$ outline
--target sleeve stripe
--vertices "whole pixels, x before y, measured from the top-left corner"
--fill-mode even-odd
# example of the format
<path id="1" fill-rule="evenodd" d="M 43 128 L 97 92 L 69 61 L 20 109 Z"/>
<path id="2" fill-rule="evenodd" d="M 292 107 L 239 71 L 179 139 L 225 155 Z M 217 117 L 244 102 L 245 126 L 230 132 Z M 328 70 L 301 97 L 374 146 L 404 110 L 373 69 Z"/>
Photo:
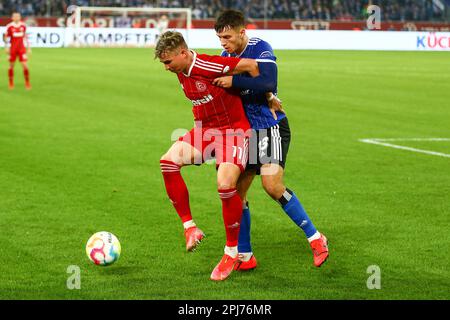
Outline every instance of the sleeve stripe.
<path id="1" fill-rule="evenodd" d="M 219 67 L 208 65 L 201 62 L 197 60 L 195 64 L 195 65 L 199 67 L 200 66 L 216 71 L 221 72 L 223 70 L 223 66 Z"/>
<path id="2" fill-rule="evenodd" d="M 197 58 L 197 61 L 199 61 L 205 65 L 216 66 L 221 67 L 219 68 L 223 68 L 224 65 L 222 64 L 206 61 L 199 58 Z"/>
<path id="3" fill-rule="evenodd" d="M 222 70 L 211 69 L 206 67 L 204 67 L 198 64 L 194 65 L 198 68 L 209 71 L 213 72 L 222 73 Z"/>
<path id="4" fill-rule="evenodd" d="M 213 68 L 221 69 L 225 66 L 221 64 L 217 64 L 213 65 L 205 62 L 205 61 L 198 59 L 197 59 L 196 63 L 201 64 L 201 65 Z"/>
<path id="5" fill-rule="evenodd" d="M 272 60 L 268 59 L 254 59 L 258 62 L 268 62 L 276 64 L 276 62 Z"/>

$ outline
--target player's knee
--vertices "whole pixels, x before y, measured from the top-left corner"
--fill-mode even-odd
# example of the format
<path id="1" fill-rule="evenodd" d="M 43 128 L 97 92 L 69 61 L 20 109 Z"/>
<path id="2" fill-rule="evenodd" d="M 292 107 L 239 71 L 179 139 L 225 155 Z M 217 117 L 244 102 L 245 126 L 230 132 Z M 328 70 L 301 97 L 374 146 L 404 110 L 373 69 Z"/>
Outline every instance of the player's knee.
<path id="1" fill-rule="evenodd" d="M 236 179 L 230 175 L 224 175 L 220 177 L 219 176 L 217 182 L 218 190 L 224 190 L 233 189 L 237 188 L 237 179 Z"/>
<path id="2" fill-rule="evenodd" d="M 173 163 L 172 158 L 169 152 L 165 153 L 160 159 L 160 161 L 172 161 Z"/>
<path id="3" fill-rule="evenodd" d="M 277 183 L 273 181 L 267 180 L 263 180 L 263 184 L 262 182 L 263 187 L 267 194 L 275 200 L 277 200 L 281 198 L 285 189 L 284 185 L 281 183 Z"/>
<path id="4" fill-rule="evenodd" d="M 182 162 L 177 159 L 177 157 L 174 157 L 172 152 L 170 150 L 164 154 L 160 159 L 160 161 L 167 161 L 172 162 L 176 164 L 181 167 L 183 165 Z"/>
<path id="5" fill-rule="evenodd" d="M 183 159 L 182 155 L 183 155 L 182 149 L 180 144 L 176 142 L 176 143 L 172 145 L 169 149 L 161 158 L 161 160 L 169 161 L 175 163 L 180 166 L 182 166 L 184 162 Z"/>
<path id="6" fill-rule="evenodd" d="M 236 184 L 231 181 L 220 181 L 222 182 L 218 182 L 218 190 L 225 190 L 232 189 L 236 188 Z"/>

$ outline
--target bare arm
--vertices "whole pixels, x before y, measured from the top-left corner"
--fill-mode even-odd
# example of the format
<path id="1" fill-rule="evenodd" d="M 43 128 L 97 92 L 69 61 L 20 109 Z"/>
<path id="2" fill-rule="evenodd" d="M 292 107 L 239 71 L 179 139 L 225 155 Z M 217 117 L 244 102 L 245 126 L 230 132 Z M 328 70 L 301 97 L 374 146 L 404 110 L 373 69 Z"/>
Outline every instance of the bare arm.
<path id="1" fill-rule="evenodd" d="M 271 92 L 276 88 L 277 72 L 277 68 L 275 63 L 267 62 L 268 61 L 263 62 L 259 68 L 257 60 L 251 59 L 241 59 L 234 70 L 228 74 L 234 75 L 245 72 L 249 73 L 253 78 L 248 78 L 234 77 L 230 75 L 225 76 L 214 79 L 213 84 L 225 88 L 237 87 L 238 88 L 261 90 L 266 90 L 266 97 L 269 108 L 272 113 L 275 120 L 277 120 L 277 112 L 285 113 L 282 107 L 281 101 Z"/>
<path id="2" fill-rule="evenodd" d="M 213 81 L 213 84 L 220 87 L 227 88 L 234 87 L 244 89 L 249 89 L 271 93 L 276 90 L 277 80 L 277 67 L 275 62 L 273 61 L 268 62 L 264 60 L 245 59 L 241 59 L 236 66 L 234 70 L 231 71 L 227 74 L 234 74 L 233 76 L 229 75 L 217 78 Z M 244 72 L 248 73 L 252 77 L 241 77 L 236 74 Z"/>
<path id="3" fill-rule="evenodd" d="M 232 88 L 232 75 L 244 73 L 249 73 L 253 77 L 259 76 L 259 70 L 257 61 L 253 59 L 242 58 L 238 63 L 235 68 L 227 73 L 227 75 L 214 79 L 212 83 L 217 86 L 225 88 Z"/>
<path id="4" fill-rule="evenodd" d="M 255 77 L 259 75 L 259 71 L 258 64 L 256 60 L 252 59 L 242 58 L 238 63 L 232 72 L 228 73 L 232 75 L 244 73 L 248 73 L 253 77 Z"/>

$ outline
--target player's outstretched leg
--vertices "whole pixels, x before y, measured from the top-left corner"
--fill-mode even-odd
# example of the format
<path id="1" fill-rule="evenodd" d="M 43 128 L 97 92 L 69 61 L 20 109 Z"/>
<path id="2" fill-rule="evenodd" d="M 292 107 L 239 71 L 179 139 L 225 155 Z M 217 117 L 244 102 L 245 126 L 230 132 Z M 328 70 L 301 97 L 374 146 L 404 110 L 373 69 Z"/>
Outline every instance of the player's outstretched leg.
<path id="1" fill-rule="evenodd" d="M 329 254 L 328 249 L 328 243 L 326 237 L 317 230 L 298 199 L 294 192 L 286 188 L 286 190 L 278 200 L 286 214 L 303 230 L 310 244 L 313 254 L 314 265 L 319 268 L 327 259 Z"/>
<path id="2" fill-rule="evenodd" d="M 218 175 L 218 190 L 220 198 L 222 202 L 222 209 L 223 217 L 226 233 L 226 244 L 223 257 L 213 270 L 210 277 L 213 280 L 219 281 L 224 280 L 229 276 L 234 269 L 234 267 L 238 260 L 238 242 L 240 226 L 242 215 L 242 200 L 237 192 L 236 185 L 240 172 L 239 166 L 229 163 L 224 163 L 219 166 Z"/>
<path id="3" fill-rule="evenodd" d="M 268 194 L 275 200 L 277 200 L 285 212 L 293 222 L 303 230 L 310 244 L 313 254 L 314 265 L 319 268 L 327 259 L 329 254 L 328 249 L 328 243 L 326 237 L 317 230 L 298 199 L 294 192 L 284 186 L 282 181 L 283 175 L 283 170 L 280 166 L 272 164 L 271 166 L 277 166 L 279 167 L 275 174 L 262 176 L 263 187 Z"/>
<path id="4" fill-rule="evenodd" d="M 160 160 L 160 165 L 167 193 L 171 202 L 183 223 L 185 237 L 186 239 L 186 251 L 193 251 L 203 239 L 205 235 L 196 225 L 192 217 L 189 202 L 189 193 L 180 171 L 182 166 L 189 164 L 188 162 L 178 157 L 178 155 L 183 154 L 182 148 L 190 152 L 191 146 L 183 142 L 177 141 Z"/>

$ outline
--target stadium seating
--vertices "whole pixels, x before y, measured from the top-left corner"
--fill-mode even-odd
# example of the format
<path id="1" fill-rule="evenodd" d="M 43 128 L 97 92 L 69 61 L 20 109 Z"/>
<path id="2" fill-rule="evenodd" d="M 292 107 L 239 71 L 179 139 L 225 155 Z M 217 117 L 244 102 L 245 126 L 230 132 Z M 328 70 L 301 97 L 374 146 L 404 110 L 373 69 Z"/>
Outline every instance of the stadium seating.
<path id="1" fill-rule="evenodd" d="M 369 2 L 381 6 L 383 20 L 392 21 L 448 21 L 450 1 L 446 0 L 348 0 L 267 0 L 267 6 L 264 5 L 265 1 L 257 0 L 67 0 L 63 1 L 57 0 L 8 0 L 0 2 L 0 16 L 8 16 L 14 9 L 26 16 L 62 16 L 67 5 L 74 4 L 85 6 L 113 6 L 128 7 L 132 6 L 143 7 L 168 7 L 172 8 L 183 7 L 189 7 L 193 9 L 193 19 L 213 19 L 217 12 L 226 8 L 233 8 L 242 10 L 247 13 L 249 18 L 258 19 L 309 19 L 349 21 L 354 20 L 363 20 L 365 13 L 365 9 Z"/>

